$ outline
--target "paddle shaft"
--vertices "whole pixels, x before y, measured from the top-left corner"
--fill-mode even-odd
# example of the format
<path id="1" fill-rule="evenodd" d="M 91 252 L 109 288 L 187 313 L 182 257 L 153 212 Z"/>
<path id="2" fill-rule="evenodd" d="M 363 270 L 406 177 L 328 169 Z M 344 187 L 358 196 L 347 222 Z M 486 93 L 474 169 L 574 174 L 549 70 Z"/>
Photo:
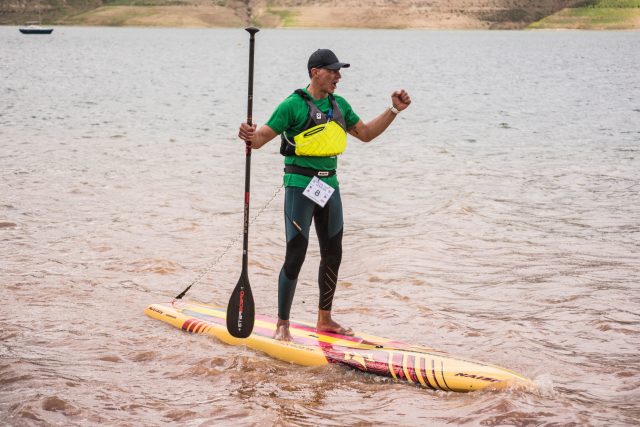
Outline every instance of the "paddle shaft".
<path id="1" fill-rule="evenodd" d="M 244 218 L 243 237 L 243 247 L 242 270 L 247 272 L 248 266 L 248 240 L 249 218 L 250 184 L 251 152 L 252 152 L 251 143 L 246 140 L 245 184 Z M 254 64 L 255 40 L 255 35 L 259 30 L 253 26 L 246 29 L 250 34 L 249 65 L 248 85 L 247 108 L 247 117 L 246 121 L 248 125 L 252 125 L 253 90 Z"/>

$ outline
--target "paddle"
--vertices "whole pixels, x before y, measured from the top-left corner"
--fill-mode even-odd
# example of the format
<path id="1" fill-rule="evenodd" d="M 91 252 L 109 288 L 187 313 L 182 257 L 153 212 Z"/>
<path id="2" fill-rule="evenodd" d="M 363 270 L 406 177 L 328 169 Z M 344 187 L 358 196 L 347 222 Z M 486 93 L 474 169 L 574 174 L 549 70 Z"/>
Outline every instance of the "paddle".
<path id="1" fill-rule="evenodd" d="M 250 182 L 251 145 L 246 141 L 245 182 L 244 215 L 243 243 L 242 272 L 228 303 L 226 318 L 227 331 L 233 336 L 237 338 L 247 338 L 251 333 L 253 329 L 255 317 L 255 311 L 254 302 L 248 276 L 248 239 L 249 217 Z M 255 34 L 260 30 L 254 27 L 245 28 L 250 35 L 249 66 L 248 91 L 247 124 L 252 125 L 253 81 Z"/>

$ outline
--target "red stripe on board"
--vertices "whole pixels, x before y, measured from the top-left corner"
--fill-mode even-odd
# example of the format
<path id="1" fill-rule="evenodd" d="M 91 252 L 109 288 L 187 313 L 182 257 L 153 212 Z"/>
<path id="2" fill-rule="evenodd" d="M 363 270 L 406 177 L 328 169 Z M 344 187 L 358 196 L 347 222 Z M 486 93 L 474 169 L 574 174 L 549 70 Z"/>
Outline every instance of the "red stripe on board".
<path id="1" fill-rule="evenodd" d="M 198 321 L 192 317 L 184 322 L 183 323 L 181 327 L 183 330 L 187 331 L 189 327 L 190 327 L 193 322 Z"/>
<path id="2" fill-rule="evenodd" d="M 201 325 L 202 321 L 198 320 L 194 322 L 193 322 L 188 329 L 189 332 L 194 333 L 195 329 Z"/>
<path id="3" fill-rule="evenodd" d="M 403 361 L 404 357 L 403 353 L 398 352 L 394 352 L 392 358 L 391 362 L 392 364 L 392 368 L 395 374 L 396 378 L 400 379 L 405 380 L 406 378 L 403 367 Z"/>
<path id="4" fill-rule="evenodd" d="M 432 371 L 433 377 L 437 387 L 441 389 L 446 391 L 446 389 L 439 384 L 436 374 L 435 369 L 435 362 L 432 358 Z"/>
<path id="5" fill-rule="evenodd" d="M 428 387 L 434 390 L 437 390 L 431 383 L 428 377 L 427 373 L 426 362 L 426 358 L 421 357 L 420 360 L 420 371 L 423 376 Z"/>
<path id="6" fill-rule="evenodd" d="M 446 382 L 446 380 L 444 374 L 444 365 L 442 360 L 441 362 L 441 373 L 443 382 L 448 389 L 451 390 L 453 390 L 448 385 Z"/>
<path id="7" fill-rule="evenodd" d="M 416 374 L 415 369 L 415 360 L 416 356 L 409 354 L 407 356 L 407 371 L 409 375 L 410 380 L 415 383 L 420 384 L 420 383 Z"/>
<path id="8" fill-rule="evenodd" d="M 198 321 L 197 319 L 192 319 L 192 321 L 191 321 L 186 329 L 187 332 L 191 332 L 193 327 Z"/>

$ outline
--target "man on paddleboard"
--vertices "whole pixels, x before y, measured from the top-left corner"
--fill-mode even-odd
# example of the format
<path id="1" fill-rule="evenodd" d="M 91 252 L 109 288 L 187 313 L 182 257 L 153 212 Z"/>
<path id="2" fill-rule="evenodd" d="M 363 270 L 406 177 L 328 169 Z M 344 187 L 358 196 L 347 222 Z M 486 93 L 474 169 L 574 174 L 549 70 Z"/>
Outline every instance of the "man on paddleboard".
<path id="1" fill-rule="evenodd" d="M 336 174 L 337 156 L 345 150 L 348 133 L 364 142 L 369 142 L 384 132 L 400 111 L 406 109 L 412 101 L 406 90 L 398 90 L 391 94 L 391 106 L 371 121 L 364 123 L 344 98 L 334 93 L 341 76 L 340 70 L 351 65 L 339 61 L 336 55 L 329 49 L 319 49 L 310 55 L 307 66 L 310 82 L 306 88 L 297 90 L 288 97 L 275 109 L 267 123 L 258 129 L 256 125 L 240 124 L 239 139 L 250 143 L 252 148 L 257 149 L 281 134 L 280 152 L 285 157 L 284 182 L 285 190 L 286 256 L 278 281 L 278 320 L 275 338 L 290 341 L 291 337 L 289 329 L 289 317 L 298 277 L 307 251 L 310 228 L 313 219 L 319 243 L 321 256 L 318 278 L 320 291 L 317 330 L 352 335 L 352 329 L 343 327 L 332 319 L 331 312 L 342 252 L 343 217 L 339 186 Z"/>

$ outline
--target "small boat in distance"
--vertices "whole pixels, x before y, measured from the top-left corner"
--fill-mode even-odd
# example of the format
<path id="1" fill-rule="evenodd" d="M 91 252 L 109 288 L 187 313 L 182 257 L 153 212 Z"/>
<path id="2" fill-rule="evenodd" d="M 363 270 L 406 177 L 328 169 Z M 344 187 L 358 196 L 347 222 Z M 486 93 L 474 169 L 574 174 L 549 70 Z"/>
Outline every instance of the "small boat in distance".
<path id="1" fill-rule="evenodd" d="M 48 28 L 40 26 L 37 22 L 28 22 L 26 26 L 19 27 L 19 31 L 23 34 L 50 34 L 53 32 L 53 28 Z"/>

